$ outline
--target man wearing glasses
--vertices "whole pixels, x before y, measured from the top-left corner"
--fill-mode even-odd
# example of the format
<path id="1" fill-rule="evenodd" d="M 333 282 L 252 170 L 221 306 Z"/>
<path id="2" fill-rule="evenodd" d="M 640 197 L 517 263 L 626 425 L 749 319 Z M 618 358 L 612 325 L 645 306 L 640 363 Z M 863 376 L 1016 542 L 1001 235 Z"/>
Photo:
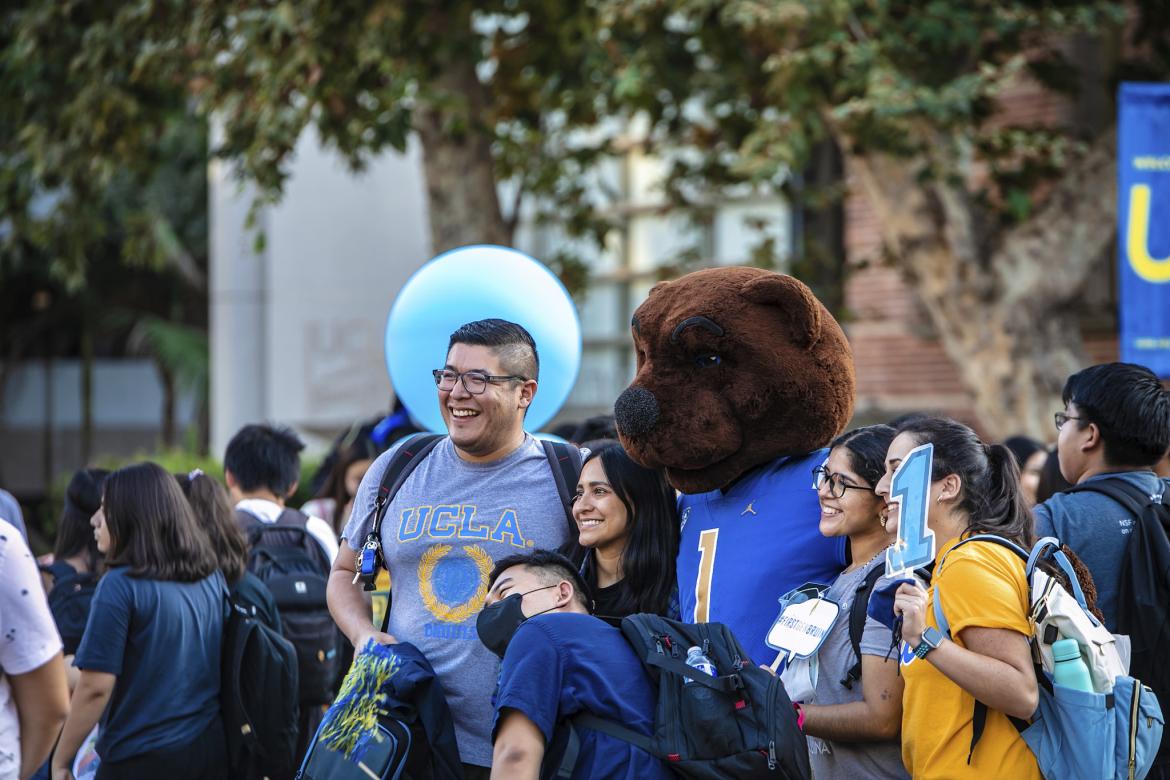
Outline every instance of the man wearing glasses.
<path id="1" fill-rule="evenodd" d="M 492 695 L 499 661 L 478 640 L 475 621 L 489 589 L 489 576 L 497 560 L 536 549 L 555 549 L 567 541 L 569 527 L 553 473 L 542 445 L 523 430 L 524 416 L 538 389 L 539 360 L 533 338 L 522 326 L 495 318 L 464 324 L 451 335 L 445 362 L 433 371 L 438 401 L 448 432 L 409 474 L 389 504 L 381 528 L 382 555 L 391 578 L 393 594 L 387 634 L 374 627 L 356 577 L 355 551 L 361 549 L 372 526 L 375 502 L 384 473 L 399 447 L 411 445 L 408 439 L 380 456 L 367 472 L 357 493 L 328 587 L 330 610 L 339 626 L 359 650 L 370 638 L 382 643 L 411 642 L 425 654 L 440 678 L 452 714 L 467 779 L 488 778 L 491 756 Z"/>
<path id="2" fill-rule="evenodd" d="M 1091 366 L 1069 377 L 1062 393 L 1066 408 L 1054 415 L 1058 433 L 1057 450 L 1062 476 L 1075 487 L 1105 480 L 1119 481 L 1136 487 L 1145 497 L 1170 491 L 1170 481 L 1160 480 L 1152 469 L 1170 445 L 1170 398 L 1153 372 L 1134 364 L 1114 363 Z M 1037 536 L 1055 536 L 1071 547 L 1091 571 L 1098 594 L 1097 603 L 1111 632 L 1116 630 L 1116 610 L 1124 557 L 1136 519 L 1128 509 L 1107 496 L 1096 492 L 1058 493 L 1033 509 Z"/>

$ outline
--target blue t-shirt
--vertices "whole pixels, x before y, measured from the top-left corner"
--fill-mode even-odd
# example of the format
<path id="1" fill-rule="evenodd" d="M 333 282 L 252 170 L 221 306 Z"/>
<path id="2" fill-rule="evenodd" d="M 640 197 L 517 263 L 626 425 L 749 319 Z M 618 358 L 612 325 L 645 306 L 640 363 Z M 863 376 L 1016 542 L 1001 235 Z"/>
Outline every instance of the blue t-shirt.
<path id="1" fill-rule="evenodd" d="M 131 577 L 125 567 L 112 568 L 101 580 L 94 595 L 88 623 L 74 661 L 80 669 L 113 674 L 118 678 L 100 723 L 97 753 L 105 761 L 119 761 L 155 750 L 188 745 L 212 723 L 219 709 L 220 663 L 226 583 L 218 571 L 198 582 L 184 583 Z"/>
<path id="2" fill-rule="evenodd" d="M 1036 537 L 1054 536 L 1071 548 L 1090 570 L 1097 590 L 1097 605 L 1104 616 L 1106 627 L 1111 631 L 1116 631 L 1116 610 L 1123 562 L 1136 519 L 1121 504 L 1101 494 L 1086 492 L 1082 493 L 1058 493 L 1034 508 Z M 1137 486 L 1149 495 L 1158 494 L 1170 489 L 1170 480 L 1161 479 L 1150 470 L 1097 475 L 1083 481 L 1087 483 L 1108 478 L 1118 478 Z"/>
<path id="3" fill-rule="evenodd" d="M 682 620 L 697 622 L 718 622 L 727 625 L 756 663 L 770 663 L 776 655 L 763 641 L 780 610 L 779 597 L 808 582 L 830 585 L 845 566 L 846 537 L 825 538 L 819 531 L 820 509 L 812 470 L 827 460 L 827 448 L 802 456 L 782 458 L 749 472 L 727 490 L 679 496 L 681 535 L 677 571 Z"/>
<path id="4" fill-rule="evenodd" d="M 652 735 L 656 696 L 651 681 L 620 631 L 592 616 L 572 613 L 554 613 L 535 616 L 522 624 L 510 642 L 501 665 L 492 734 L 494 743 L 502 709 L 513 708 L 528 717 L 542 732 L 548 745 L 552 742 L 558 720 L 584 711 L 616 722 L 647 736 Z M 580 751 L 572 778 L 600 780 L 670 780 L 672 775 L 662 762 L 627 742 L 587 729 L 579 729 Z"/>

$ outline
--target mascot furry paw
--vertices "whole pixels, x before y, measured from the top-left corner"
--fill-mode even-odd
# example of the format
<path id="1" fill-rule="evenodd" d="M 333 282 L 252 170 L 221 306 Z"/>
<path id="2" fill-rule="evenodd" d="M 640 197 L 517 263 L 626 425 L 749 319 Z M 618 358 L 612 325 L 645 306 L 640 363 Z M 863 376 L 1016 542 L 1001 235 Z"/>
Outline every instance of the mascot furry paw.
<path id="1" fill-rule="evenodd" d="M 620 439 L 632 458 L 648 467 L 664 468 L 670 483 L 684 494 L 680 500 L 682 535 L 677 569 L 683 620 L 724 622 L 731 628 L 755 660 L 771 660 L 763 638 L 777 613 L 779 596 L 807 582 L 831 583 L 845 564 L 845 538 L 825 539 L 818 531 L 819 508 L 811 471 L 828 456 L 824 448 L 852 416 L 855 382 L 851 350 L 839 325 L 805 285 L 792 277 L 755 268 L 727 267 L 700 271 L 655 286 L 630 323 L 637 357 L 636 379 L 614 404 Z"/>

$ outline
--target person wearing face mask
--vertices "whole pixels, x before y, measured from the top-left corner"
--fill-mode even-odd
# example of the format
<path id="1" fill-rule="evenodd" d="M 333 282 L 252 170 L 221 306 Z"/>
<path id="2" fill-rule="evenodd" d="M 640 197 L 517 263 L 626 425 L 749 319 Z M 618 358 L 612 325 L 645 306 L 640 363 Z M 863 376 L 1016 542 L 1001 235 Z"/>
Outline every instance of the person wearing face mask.
<path id="1" fill-rule="evenodd" d="M 855 599 L 868 600 L 869 594 L 884 585 L 885 550 L 894 541 L 896 523 L 888 524 L 883 500 L 873 490 L 884 473 L 884 459 L 896 431 L 888 425 L 874 425 L 847 432 L 831 443 L 828 460 L 813 472 L 821 509 L 820 532 L 827 537 L 847 537 L 851 562 L 823 596 L 841 607 L 839 614 L 814 656 L 792 662 L 781 677 L 790 696 L 800 703 L 809 748 L 810 766 L 818 780 L 837 778 L 906 778 L 899 743 L 903 682 L 898 673 L 898 657 L 891 657 L 892 631 L 871 616 L 866 618 L 857 636 L 851 636 L 851 617 Z"/>
<path id="2" fill-rule="evenodd" d="M 583 711 L 624 725 L 647 736 L 651 736 L 657 697 L 648 675 L 619 630 L 590 615 L 587 587 L 569 560 L 556 553 L 536 549 L 532 554 L 513 555 L 498 562 L 489 577 L 491 586 L 476 625 L 482 644 L 502 659 L 494 705 L 492 778 L 538 778 L 546 754 L 559 761 L 558 723 Z M 580 750 L 571 778 L 601 780 L 666 780 L 672 776 L 663 762 L 631 744 L 586 728 L 579 728 Z"/>

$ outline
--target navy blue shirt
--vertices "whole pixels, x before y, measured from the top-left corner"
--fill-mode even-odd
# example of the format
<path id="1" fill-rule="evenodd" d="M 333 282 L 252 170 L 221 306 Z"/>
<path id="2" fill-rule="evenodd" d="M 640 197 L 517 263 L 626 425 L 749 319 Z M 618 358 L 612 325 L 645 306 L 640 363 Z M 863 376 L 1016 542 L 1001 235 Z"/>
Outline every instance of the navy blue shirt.
<path id="1" fill-rule="evenodd" d="M 650 737 L 658 697 L 641 664 L 619 630 L 592 616 L 572 613 L 553 613 L 535 616 L 522 624 L 509 644 L 502 663 L 492 735 L 494 741 L 504 708 L 519 710 L 539 728 L 548 744 L 552 743 L 558 720 L 584 711 L 618 723 Z M 580 752 L 572 778 L 603 780 L 670 780 L 673 776 L 661 761 L 627 742 L 587 729 L 579 729 Z"/>
<path id="2" fill-rule="evenodd" d="M 725 491 L 680 495 L 679 504 L 681 534 L 677 573 L 682 619 L 688 622 L 719 622 L 727 625 L 756 663 L 771 663 L 778 652 L 767 647 L 764 640 L 780 610 L 779 597 L 808 582 L 832 584 L 845 566 L 846 537 L 825 537 L 819 532 L 820 507 L 812 470 L 827 460 L 827 448 L 802 456 L 782 458 L 751 471 Z"/>
<path id="3" fill-rule="evenodd" d="M 1105 617 L 1105 624 L 1110 631 L 1116 631 L 1116 612 L 1122 565 L 1136 520 L 1122 505 L 1104 495 L 1086 492 L 1082 493 L 1058 493 L 1034 508 L 1035 530 L 1038 537 L 1055 536 L 1081 558 L 1091 572 L 1098 594 L 1097 606 Z M 1170 480 L 1162 480 L 1150 470 L 1097 475 L 1084 481 L 1090 482 L 1108 478 L 1119 478 L 1139 487 L 1150 496 L 1170 489 Z"/>
<path id="4" fill-rule="evenodd" d="M 113 674 L 118 678 L 101 720 L 96 750 L 103 761 L 120 761 L 155 750 L 189 745 L 214 721 L 219 709 L 220 663 L 226 584 L 218 571 L 198 582 L 184 583 L 131 577 L 124 566 L 109 570 L 97 586 L 88 622 L 74 662 L 81 669 Z"/>

